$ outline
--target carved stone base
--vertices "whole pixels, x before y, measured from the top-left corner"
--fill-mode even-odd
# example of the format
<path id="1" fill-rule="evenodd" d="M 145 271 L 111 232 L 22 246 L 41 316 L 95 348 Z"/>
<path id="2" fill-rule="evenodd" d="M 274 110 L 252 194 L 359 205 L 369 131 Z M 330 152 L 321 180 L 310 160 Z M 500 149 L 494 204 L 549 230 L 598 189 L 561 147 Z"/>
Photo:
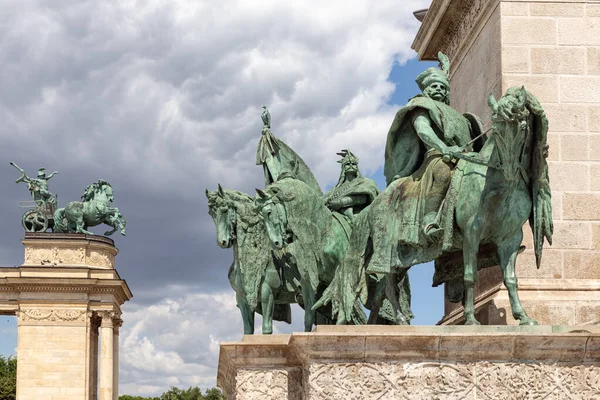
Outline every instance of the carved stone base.
<path id="1" fill-rule="evenodd" d="M 84 266 L 94 268 L 113 269 L 115 257 L 118 251 L 111 239 L 101 236 L 78 234 L 40 233 L 26 233 L 25 239 L 22 241 L 25 248 L 25 258 L 23 266 L 60 266 L 71 267 Z"/>
<path id="2" fill-rule="evenodd" d="M 592 279 L 541 279 L 527 278 L 519 280 L 519 295 L 522 304 L 529 316 L 537 320 L 539 324 L 544 325 L 554 324 L 559 325 L 600 325 L 600 280 Z M 501 282 L 484 291 L 479 291 L 475 303 L 477 319 L 484 325 L 518 325 L 518 321 L 513 318 L 507 291 Z M 455 325 L 464 323 L 462 304 L 449 304 L 446 300 L 445 315 L 439 324 L 444 325 Z"/>
<path id="3" fill-rule="evenodd" d="M 438 327 L 400 326 L 321 326 L 315 332 L 284 335 L 245 337 L 242 342 L 221 343 L 217 383 L 226 393 L 228 399 L 278 400 L 399 399 L 413 400 L 424 399 L 587 399 L 600 398 L 600 328 L 555 326 L 517 327 L 504 326 L 486 327 L 442 326 Z"/>

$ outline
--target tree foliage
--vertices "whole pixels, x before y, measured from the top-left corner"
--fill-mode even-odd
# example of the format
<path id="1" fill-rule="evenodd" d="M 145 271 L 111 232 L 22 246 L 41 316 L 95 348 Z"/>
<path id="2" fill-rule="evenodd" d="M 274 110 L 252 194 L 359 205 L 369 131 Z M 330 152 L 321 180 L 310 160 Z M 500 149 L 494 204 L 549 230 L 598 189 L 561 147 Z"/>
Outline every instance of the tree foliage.
<path id="1" fill-rule="evenodd" d="M 119 400 L 224 400 L 225 398 L 221 391 L 216 388 L 209 389 L 203 395 L 200 388 L 196 387 L 191 387 L 185 390 L 175 387 L 171 387 L 170 390 L 157 397 L 145 397 L 125 395 L 119 397 Z"/>
<path id="2" fill-rule="evenodd" d="M 17 359 L 14 357 L 6 357 L 0 354 L 0 400 L 16 400 L 16 388 L 17 366 Z"/>

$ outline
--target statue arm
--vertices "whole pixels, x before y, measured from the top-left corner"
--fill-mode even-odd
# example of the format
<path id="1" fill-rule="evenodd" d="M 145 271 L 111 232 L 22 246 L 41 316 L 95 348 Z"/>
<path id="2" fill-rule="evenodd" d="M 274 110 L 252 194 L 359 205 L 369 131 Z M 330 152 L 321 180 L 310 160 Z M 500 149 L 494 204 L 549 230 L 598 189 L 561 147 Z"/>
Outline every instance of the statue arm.
<path id="1" fill-rule="evenodd" d="M 428 112 L 419 110 L 413 118 L 413 125 L 419 137 L 424 143 L 445 155 L 451 155 L 452 152 L 459 152 L 460 148 L 456 146 L 447 146 L 437 135 L 434 131 L 427 113 Z"/>
<path id="2" fill-rule="evenodd" d="M 47 180 L 51 179 L 54 175 L 58 174 L 58 171 L 55 171 L 53 172 L 47 176 L 46 175 L 46 180 Z"/>
<path id="3" fill-rule="evenodd" d="M 9 163 L 18 170 L 20 171 L 21 175 L 16 181 L 16 183 L 23 182 L 29 183 L 32 180 L 26 174 L 24 170 L 14 163 L 12 162 Z"/>

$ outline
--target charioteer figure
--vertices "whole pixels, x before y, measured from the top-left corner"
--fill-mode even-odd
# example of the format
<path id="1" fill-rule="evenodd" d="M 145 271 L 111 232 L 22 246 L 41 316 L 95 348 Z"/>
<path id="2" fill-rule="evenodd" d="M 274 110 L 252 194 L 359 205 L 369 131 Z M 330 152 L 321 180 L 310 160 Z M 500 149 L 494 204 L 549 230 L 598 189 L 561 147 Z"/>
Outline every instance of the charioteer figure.
<path id="1" fill-rule="evenodd" d="M 12 162 L 9 163 L 21 172 L 21 176 L 16 181 L 16 183 L 24 182 L 28 184 L 28 188 L 34 201 L 45 203 L 49 202 L 56 203 L 56 199 L 48 188 L 48 181 L 59 172 L 55 171 L 49 175 L 45 175 L 45 168 L 38 168 L 37 178 L 32 178 L 26 175 L 25 171 Z"/>

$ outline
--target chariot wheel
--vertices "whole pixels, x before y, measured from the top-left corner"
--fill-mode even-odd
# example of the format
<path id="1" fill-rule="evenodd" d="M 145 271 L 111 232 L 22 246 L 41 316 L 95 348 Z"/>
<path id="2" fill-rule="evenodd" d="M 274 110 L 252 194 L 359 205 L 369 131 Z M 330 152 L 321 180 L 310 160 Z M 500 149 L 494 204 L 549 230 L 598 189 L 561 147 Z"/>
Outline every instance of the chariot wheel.
<path id="1" fill-rule="evenodd" d="M 48 229 L 49 225 L 49 221 L 43 214 L 36 210 L 30 210 L 23 215 L 22 220 L 22 225 L 26 232 L 44 232 Z"/>

